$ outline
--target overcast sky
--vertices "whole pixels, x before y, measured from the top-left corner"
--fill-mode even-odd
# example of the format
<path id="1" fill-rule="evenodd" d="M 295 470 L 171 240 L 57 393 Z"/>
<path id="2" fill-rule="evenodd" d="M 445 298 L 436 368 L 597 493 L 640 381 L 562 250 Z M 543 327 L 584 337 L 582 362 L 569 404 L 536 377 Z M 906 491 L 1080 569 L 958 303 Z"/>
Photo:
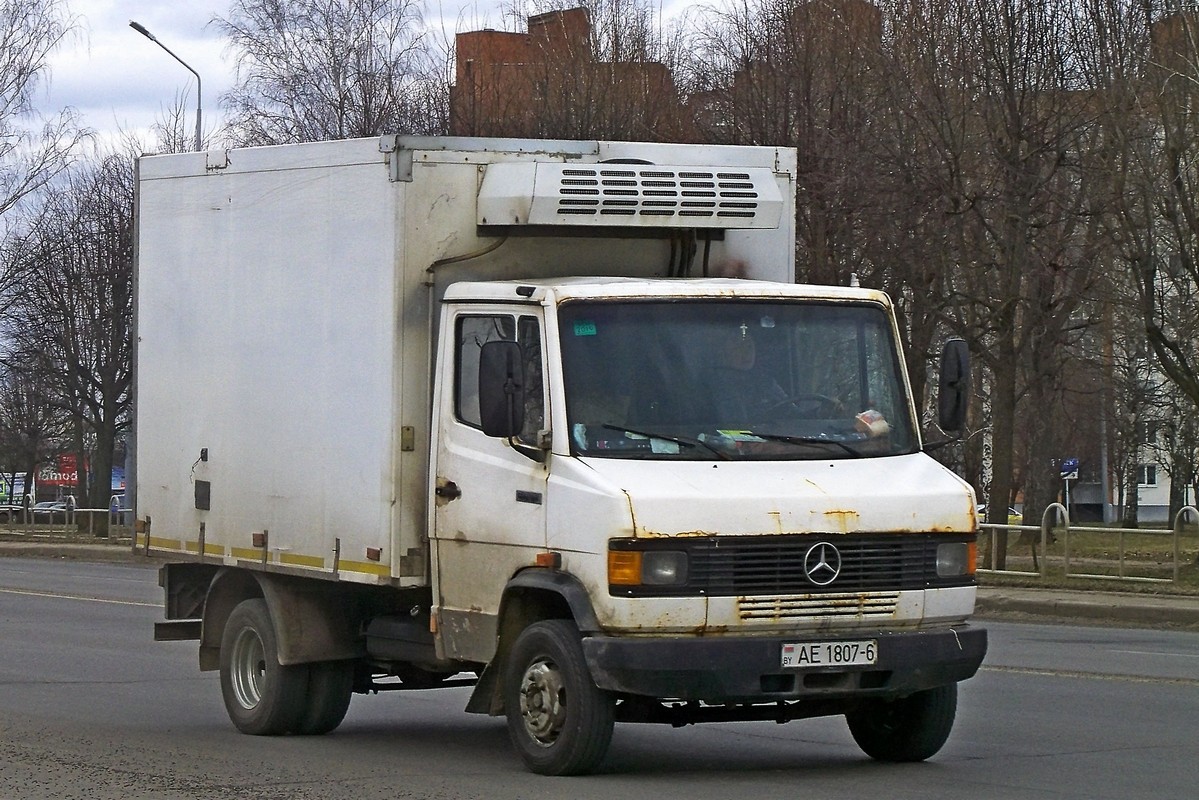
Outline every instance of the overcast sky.
<path id="1" fill-rule="evenodd" d="M 227 0 L 68 0 L 71 11 L 80 18 L 78 35 L 64 43 L 52 59 L 50 80 L 37 104 L 48 114 L 69 105 L 80 111 L 85 125 L 103 133 L 147 131 L 179 97 L 186 95 L 187 131 L 195 130 L 196 84 L 195 77 L 161 48 L 129 27 L 130 19 L 139 22 L 201 75 L 205 131 L 211 131 L 218 120 L 217 97 L 232 85 L 232 63 L 223 56 L 223 40 L 209 24 L 213 17 L 227 12 Z"/>
<path id="2" fill-rule="evenodd" d="M 72 13 L 79 18 L 79 35 L 66 42 L 52 58 L 50 79 L 36 105 L 47 115 L 69 105 L 81 113 L 85 125 L 106 135 L 122 131 L 139 133 L 149 143 L 148 130 L 185 94 L 186 131 L 195 131 L 196 83 L 194 76 L 158 46 L 129 27 L 130 20 L 137 21 L 202 77 L 203 128 L 207 136 L 216 130 L 221 120 L 218 98 L 233 84 L 233 63 L 224 51 L 225 41 L 210 23 L 214 17 L 227 15 L 230 0 L 67 0 Z M 497 0 L 433 1 L 425 15 L 430 23 L 444 13 L 451 33 L 459 23 L 467 29 L 502 27 Z"/>

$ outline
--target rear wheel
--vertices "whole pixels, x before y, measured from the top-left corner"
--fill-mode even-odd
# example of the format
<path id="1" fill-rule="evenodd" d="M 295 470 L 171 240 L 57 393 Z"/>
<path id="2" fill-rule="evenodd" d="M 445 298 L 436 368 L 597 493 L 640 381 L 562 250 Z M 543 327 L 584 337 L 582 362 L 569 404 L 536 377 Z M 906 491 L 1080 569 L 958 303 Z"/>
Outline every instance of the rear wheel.
<path id="1" fill-rule="evenodd" d="M 265 601 L 259 598 L 244 600 L 231 612 L 222 636 L 220 652 L 220 674 L 222 693 L 227 711 L 235 726 L 244 733 L 256 735 L 276 735 L 289 732 L 295 728 L 305 710 L 305 700 L 309 677 L 309 665 L 284 666 L 279 663 L 277 639 Z"/>
<path id="2" fill-rule="evenodd" d="M 870 701 L 847 715 L 848 726 L 854 739 L 865 753 L 876 760 L 891 762 L 909 762 L 925 760 L 938 752 L 947 740 L 953 725 L 956 713 L 957 684 L 948 685 L 916 693 L 905 698 L 887 701 L 881 700 Z"/>
<path id="3" fill-rule="evenodd" d="M 308 664 L 309 673 L 304 711 L 293 732 L 302 735 L 322 735 L 335 729 L 345 717 L 352 697 L 355 665 L 353 661 L 328 661 Z"/>
<path id="4" fill-rule="evenodd" d="M 539 774 L 552 775 L 583 774 L 592 771 L 606 753 L 613 733 L 615 703 L 613 697 L 596 686 L 586 666 L 579 631 L 571 621 L 547 620 L 532 624 L 521 633 L 513 645 L 504 670 L 504 702 L 510 738 L 529 769 Z"/>

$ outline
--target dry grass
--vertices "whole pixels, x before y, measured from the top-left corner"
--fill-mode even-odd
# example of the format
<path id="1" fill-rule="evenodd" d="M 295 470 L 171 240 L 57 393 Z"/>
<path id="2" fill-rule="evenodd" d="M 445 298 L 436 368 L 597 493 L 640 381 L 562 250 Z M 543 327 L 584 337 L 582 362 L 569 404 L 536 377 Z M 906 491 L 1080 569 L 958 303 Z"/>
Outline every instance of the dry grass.
<path id="1" fill-rule="evenodd" d="M 1175 582 L 1175 541 L 1171 532 L 1156 530 L 1121 531 L 1116 528 L 1097 530 L 1058 529 L 1042 553 L 1040 530 L 1010 531 L 1006 567 L 1008 571 L 1034 572 L 1044 568 L 1043 578 L 995 573 L 979 574 L 981 585 L 1016 585 L 1163 594 L 1199 595 L 1199 532 L 1192 526 L 1178 536 L 1178 570 Z M 984 531 L 980 538 L 980 566 L 990 565 L 989 532 Z M 1034 571 L 1032 549 L 1036 543 L 1038 569 Z M 1067 545 L 1069 558 L 1067 575 Z"/>

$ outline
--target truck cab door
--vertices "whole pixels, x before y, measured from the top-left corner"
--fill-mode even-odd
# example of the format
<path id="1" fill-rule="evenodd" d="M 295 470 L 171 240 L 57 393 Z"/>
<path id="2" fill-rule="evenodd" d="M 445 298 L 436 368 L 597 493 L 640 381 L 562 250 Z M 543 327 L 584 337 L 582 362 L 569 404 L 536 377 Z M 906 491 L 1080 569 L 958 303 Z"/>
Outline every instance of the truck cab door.
<path id="1" fill-rule="evenodd" d="M 437 443 L 434 455 L 434 505 L 431 545 L 435 613 L 444 656 L 486 662 L 494 653 L 500 596 L 511 574 L 534 563 L 536 554 L 546 549 L 545 497 L 547 477 L 544 451 L 539 449 L 540 432 L 547 428 L 542 333 L 539 309 L 490 311 L 474 306 L 450 312 L 443 324 L 435 424 Z M 479 399 L 479 364 L 482 345 L 499 339 L 519 343 L 523 368 L 524 427 L 512 440 L 487 435 L 483 429 Z"/>

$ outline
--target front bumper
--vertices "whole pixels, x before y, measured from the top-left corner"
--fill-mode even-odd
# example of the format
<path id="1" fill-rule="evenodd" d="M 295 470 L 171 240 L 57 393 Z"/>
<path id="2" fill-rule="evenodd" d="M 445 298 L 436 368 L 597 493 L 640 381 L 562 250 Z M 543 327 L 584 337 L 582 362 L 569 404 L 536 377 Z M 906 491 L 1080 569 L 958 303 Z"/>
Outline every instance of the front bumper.
<path id="1" fill-rule="evenodd" d="M 630 695 L 721 703 L 737 702 L 746 703 L 808 698 L 826 699 L 899 696 L 967 679 L 975 674 L 987 651 L 986 629 L 963 625 L 933 630 L 892 632 L 856 631 L 842 636 L 800 635 L 762 637 L 724 636 L 650 639 L 596 635 L 583 639 L 584 652 L 593 678 L 601 689 Z M 873 638 L 879 644 L 876 663 L 868 666 L 798 669 L 781 668 L 784 643 L 854 641 Z"/>

